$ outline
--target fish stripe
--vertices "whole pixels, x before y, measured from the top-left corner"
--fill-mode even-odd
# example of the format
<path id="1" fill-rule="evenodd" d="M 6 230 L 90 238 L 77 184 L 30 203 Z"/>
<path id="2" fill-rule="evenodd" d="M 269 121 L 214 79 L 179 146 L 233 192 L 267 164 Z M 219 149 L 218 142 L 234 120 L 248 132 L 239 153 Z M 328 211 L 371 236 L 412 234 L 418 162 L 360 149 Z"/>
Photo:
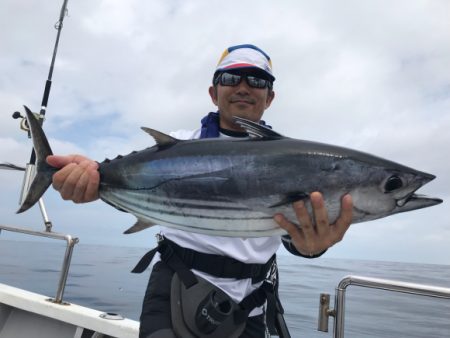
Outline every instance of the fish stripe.
<path id="1" fill-rule="evenodd" d="M 102 193 L 102 198 L 106 199 L 116 207 L 130 212 L 139 218 L 163 225 L 167 225 L 184 230 L 195 230 L 199 232 L 207 234 L 229 236 L 232 234 L 235 236 L 239 235 L 243 237 L 256 237 L 278 235 L 284 233 L 284 230 L 280 229 L 273 220 L 273 217 L 260 212 L 251 211 L 247 208 L 241 207 L 233 207 L 237 204 L 233 202 L 228 207 L 221 202 L 211 201 L 188 201 L 178 202 L 175 204 L 192 204 L 195 209 L 180 209 L 173 206 L 173 200 L 165 199 L 161 197 L 156 198 L 130 191 L 119 189 L 121 190 L 110 191 Z M 201 203 L 205 203 L 202 208 Z"/>

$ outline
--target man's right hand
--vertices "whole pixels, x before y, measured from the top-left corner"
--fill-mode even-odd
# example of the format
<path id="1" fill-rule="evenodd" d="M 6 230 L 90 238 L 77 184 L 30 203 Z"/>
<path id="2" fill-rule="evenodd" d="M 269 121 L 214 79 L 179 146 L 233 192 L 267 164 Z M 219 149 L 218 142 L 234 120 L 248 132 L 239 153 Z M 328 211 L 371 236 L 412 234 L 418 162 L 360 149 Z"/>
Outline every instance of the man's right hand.
<path id="1" fill-rule="evenodd" d="M 98 163 L 90 159 L 80 155 L 59 156 L 55 155 L 49 155 L 46 160 L 49 165 L 56 168 L 62 168 L 53 175 L 53 180 L 52 184 L 54 189 L 60 192 L 61 195 L 64 200 L 71 200 L 76 203 L 83 203 L 93 201 L 99 198 L 98 192 L 100 179 L 100 175 L 98 171 Z"/>

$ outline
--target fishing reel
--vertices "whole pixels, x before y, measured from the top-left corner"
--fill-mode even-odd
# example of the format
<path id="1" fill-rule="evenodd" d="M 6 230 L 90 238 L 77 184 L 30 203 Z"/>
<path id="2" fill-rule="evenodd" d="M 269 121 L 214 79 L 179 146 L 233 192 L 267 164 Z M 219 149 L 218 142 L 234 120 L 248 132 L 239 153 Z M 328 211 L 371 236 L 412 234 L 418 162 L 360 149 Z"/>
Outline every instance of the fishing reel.
<path id="1" fill-rule="evenodd" d="M 12 118 L 15 119 L 21 119 L 20 122 L 20 129 L 27 132 L 28 133 L 28 137 L 31 138 L 30 129 L 26 117 L 22 115 L 19 111 L 15 111 L 12 115 Z M 38 121 L 42 124 L 42 123 L 44 119 L 43 115 L 39 113 L 33 113 Z"/>

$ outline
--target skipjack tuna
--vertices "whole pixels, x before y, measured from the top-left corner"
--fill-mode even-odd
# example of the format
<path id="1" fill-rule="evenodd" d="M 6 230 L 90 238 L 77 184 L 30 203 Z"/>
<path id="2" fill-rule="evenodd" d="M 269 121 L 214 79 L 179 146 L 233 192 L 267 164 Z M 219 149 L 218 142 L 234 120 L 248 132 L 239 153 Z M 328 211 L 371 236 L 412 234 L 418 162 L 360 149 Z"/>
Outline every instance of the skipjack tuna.
<path id="1" fill-rule="evenodd" d="M 106 160 L 99 165 L 100 179 L 99 195 L 102 200 L 118 209 L 135 215 L 139 221 L 127 233 L 138 231 L 156 224 L 188 231 L 220 236 L 243 237 L 257 237 L 277 235 L 286 233 L 273 220 L 273 214 L 282 213 L 292 221 L 297 222 L 291 203 L 303 199 L 309 209 L 308 194 L 317 190 L 323 194 L 330 221 L 336 220 L 339 214 L 341 197 L 348 193 L 353 197 L 353 223 L 364 222 L 403 212 L 431 206 L 441 203 L 441 199 L 414 194 L 416 190 L 436 177 L 378 157 L 357 151 L 325 144 L 288 138 L 256 123 L 236 117 L 235 122 L 248 132 L 249 137 L 241 139 L 207 139 L 182 141 L 152 129 L 142 128 L 156 140 L 155 146 L 110 160 Z M 36 174 L 25 199 L 18 212 L 23 212 L 35 204 L 51 183 L 53 173 L 57 170 L 46 163 L 46 157 L 52 153 L 45 134 L 31 111 L 25 106 L 28 121 L 37 157 Z"/>

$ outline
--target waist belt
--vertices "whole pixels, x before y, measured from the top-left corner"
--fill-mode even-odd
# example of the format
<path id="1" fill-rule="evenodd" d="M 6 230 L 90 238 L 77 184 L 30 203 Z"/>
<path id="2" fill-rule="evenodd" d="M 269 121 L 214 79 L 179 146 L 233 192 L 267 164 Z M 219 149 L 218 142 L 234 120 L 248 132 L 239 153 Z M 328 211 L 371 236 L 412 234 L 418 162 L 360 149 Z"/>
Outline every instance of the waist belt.
<path id="1" fill-rule="evenodd" d="M 182 261 L 187 268 L 201 271 L 220 278 L 227 278 L 244 279 L 251 278 L 253 284 L 263 281 L 266 277 L 275 259 L 275 254 L 265 264 L 247 264 L 239 261 L 233 258 L 219 255 L 202 253 L 194 250 L 182 247 L 162 236 L 158 242 L 158 246 L 145 254 L 132 271 L 134 273 L 141 273 L 149 266 L 156 252 L 160 252 L 162 261 L 167 261 L 174 253 Z"/>

